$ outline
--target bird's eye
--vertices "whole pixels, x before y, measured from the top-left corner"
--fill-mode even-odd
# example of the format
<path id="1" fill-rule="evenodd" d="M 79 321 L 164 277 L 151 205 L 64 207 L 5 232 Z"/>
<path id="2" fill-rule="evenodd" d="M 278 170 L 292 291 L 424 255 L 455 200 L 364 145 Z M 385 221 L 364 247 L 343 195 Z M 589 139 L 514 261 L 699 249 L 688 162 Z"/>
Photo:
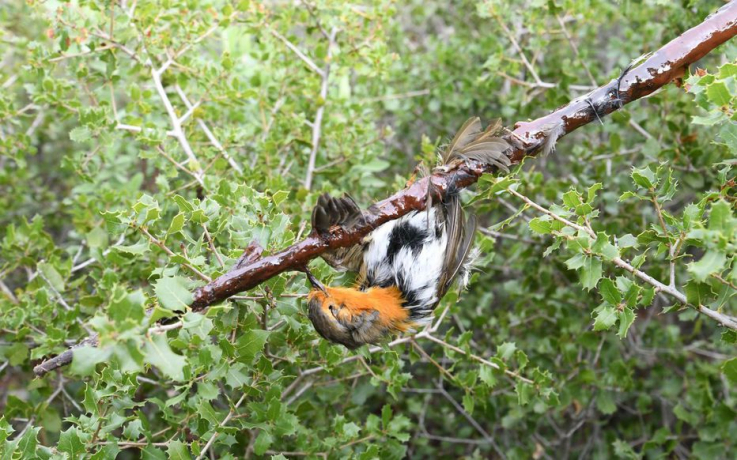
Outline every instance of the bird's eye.
<path id="1" fill-rule="evenodd" d="M 338 310 L 337 309 L 334 305 L 330 305 L 329 308 L 329 309 L 331 313 L 334 317 L 337 317 Z"/>

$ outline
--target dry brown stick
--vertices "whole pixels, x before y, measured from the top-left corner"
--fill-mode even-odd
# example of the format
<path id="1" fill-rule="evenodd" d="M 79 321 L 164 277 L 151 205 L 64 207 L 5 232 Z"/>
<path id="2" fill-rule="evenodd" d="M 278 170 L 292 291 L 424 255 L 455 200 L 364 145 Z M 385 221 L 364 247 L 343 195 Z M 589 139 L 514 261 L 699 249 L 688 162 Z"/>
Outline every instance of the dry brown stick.
<path id="1" fill-rule="evenodd" d="M 737 2 L 731 2 L 651 55 L 643 62 L 609 83 L 537 120 L 517 123 L 514 130 L 504 137 L 515 147 L 508 154 L 513 163 L 518 163 L 528 156 L 533 156 L 543 148 L 551 132 L 556 132 L 558 138 L 621 108 L 625 105 L 650 94 L 674 80 L 682 77 L 689 66 L 737 34 Z M 438 171 L 372 206 L 364 213 L 365 221 L 348 232 L 337 228 L 331 235 L 323 237 L 311 234 L 304 240 L 276 254 L 242 264 L 195 291 L 192 307 L 193 311 L 201 311 L 236 294 L 250 289 L 286 271 L 300 270 L 312 260 L 328 250 L 354 245 L 375 228 L 389 221 L 397 219 L 412 211 L 425 209 L 428 182 L 433 184 L 433 191 L 441 196 L 450 188 L 464 188 L 474 184 L 484 173 L 493 172 L 492 167 L 473 161 L 467 161 L 448 171 Z M 34 372 L 39 376 L 71 362 L 72 354 L 70 350 L 35 367 Z M 90 345 L 90 339 L 84 339 Z"/>

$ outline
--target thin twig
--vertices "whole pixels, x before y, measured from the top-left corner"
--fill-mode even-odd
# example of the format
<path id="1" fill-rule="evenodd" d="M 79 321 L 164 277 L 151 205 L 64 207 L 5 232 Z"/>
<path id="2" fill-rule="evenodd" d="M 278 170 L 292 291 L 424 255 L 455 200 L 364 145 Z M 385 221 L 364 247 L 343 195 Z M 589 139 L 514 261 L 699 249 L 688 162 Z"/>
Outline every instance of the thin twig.
<path id="1" fill-rule="evenodd" d="M 197 122 L 199 126 L 203 131 L 210 142 L 223 156 L 228 162 L 237 172 L 242 173 L 243 171 L 241 167 L 234 159 L 231 155 L 229 155 L 222 145 L 217 139 L 204 120 L 200 118 L 197 118 Z M 181 100 L 190 111 L 194 107 L 191 103 L 179 85 L 175 85 L 175 89 Z"/>
<path id="2" fill-rule="evenodd" d="M 270 33 L 274 36 L 280 40 L 291 50 L 312 70 L 320 76 L 324 78 L 324 74 L 323 70 L 318 67 L 314 62 L 287 39 L 273 29 L 270 29 Z"/>
<path id="3" fill-rule="evenodd" d="M 245 400 L 247 395 L 248 394 L 244 393 L 227 415 L 219 425 L 219 428 L 221 428 L 227 424 L 233 416 L 235 412 Z M 205 456 L 207 452 L 212 445 L 216 439 L 219 433 L 216 429 L 211 437 L 202 449 L 200 454 L 196 460 L 202 460 Z"/>
<path id="4" fill-rule="evenodd" d="M 332 55 L 332 51 L 335 44 L 335 39 L 338 29 L 334 28 L 330 32 L 327 51 L 326 63 L 324 68 L 320 74 L 321 78 L 320 100 L 320 104 L 317 109 L 312 128 L 312 148 L 310 153 L 305 181 L 305 187 L 308 191 L 311 189 L 315 167 L 317 154 L 321 137 L 322 123 L 324 113 L 327 102 L 329 79 Z"/>

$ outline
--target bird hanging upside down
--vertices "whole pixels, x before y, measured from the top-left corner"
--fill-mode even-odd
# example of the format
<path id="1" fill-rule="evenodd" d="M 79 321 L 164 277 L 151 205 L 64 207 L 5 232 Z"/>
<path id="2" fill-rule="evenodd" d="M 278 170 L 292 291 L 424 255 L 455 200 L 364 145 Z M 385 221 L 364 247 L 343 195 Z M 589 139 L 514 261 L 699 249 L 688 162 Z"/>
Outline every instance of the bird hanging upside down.
<path id="1" fill-rule="evenodd" d="M 449 190 L 442 201 L 432 202 L 429 197 L 426 211 L 415 211 L 378 227 L 357 245 L 328 252 L 322 255 L 325 261 L 338 270 L 358 272 L 354 287 L 325 287 L 306 269 L 307 274 L 313 288 L 308 297 L 308 316 L 318 333 L 327 340 L 354 349 L 366 344 L 373 344 L 390 334 L 415 330 L 430 323 L 434 309 L 457 278 L 463 287 L 467 281 L 470 255 L 476 224 L 474 215 L 465 220 L 458 190 Z M 466 122 L 443 152 L 441 168 L 452 167 L 453 163 L 468 159 L 490 164 L 507 172 L 510 163 L 505 153 L 511 146 L 497 135 L 499 124 L 483 130 L 479 118 L 472 118 Z M 325 194 L 320 196 L 312 215 L 312 230 L 325 236 L 336 225 L 348 230 L 363 219 L 360 209 L 350 197 L 334 198 Z"/>

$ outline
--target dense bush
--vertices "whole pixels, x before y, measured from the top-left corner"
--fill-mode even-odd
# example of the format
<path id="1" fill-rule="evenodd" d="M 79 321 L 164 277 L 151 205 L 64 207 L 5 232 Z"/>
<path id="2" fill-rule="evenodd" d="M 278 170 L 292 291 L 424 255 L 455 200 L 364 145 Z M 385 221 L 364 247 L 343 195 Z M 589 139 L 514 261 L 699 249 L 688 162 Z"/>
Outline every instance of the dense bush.
<path id="1" fill-rule="evenodd" d="M 437 310 L 439 328 L 431 334 L 353 353 L 320 340 L 306 317 L 303 298 L 308 289 L 302 274 L 287 273 L 202 313 L 185 312 L 181 321 L 158 327 L 155 322 L 185 310 L 193 289 L 228 270 L 252 240 L 273 251 L 290 245 L 309 232 L 309 213 L 320 192 L 351 193 L 364 207 L 402 187 L 418 161 L 434 165 L 437 148 L 471 115 L 512 123 L 535 118 L 617 76 L 633 58 L 660 47 L 723 5 L 723 1 L 486 0 L 448 3 L 439 1 L 309 2 L 79 0 L 68 3 L 10 0 L 0 8 L 0 223 L 3 230 L 0 263 L 0 455 L 4 458 L 238 458 L 254 456 L 343 458 L 457 457 L 490 458 L 623 457 L 734 458 L 737 427 L 737 334 L 697 309 L 736 316 L 737 257 L 735 80 L 737 47 L 731 41 L 708 55 L 680 89 L 673 85 L 561 140 L 554 156 L 527 162 L 506 178 L 487 177 L 466 198 L 483 225 L 476 242 L 483 251 L 468 292 L 448 294 Z M 101 346 L 77 349 L 72 366 L 35 379 L 32 366 L 95 332 Z M 351 281 L 315 260 L 315 273 L 332 284 Z"/>

